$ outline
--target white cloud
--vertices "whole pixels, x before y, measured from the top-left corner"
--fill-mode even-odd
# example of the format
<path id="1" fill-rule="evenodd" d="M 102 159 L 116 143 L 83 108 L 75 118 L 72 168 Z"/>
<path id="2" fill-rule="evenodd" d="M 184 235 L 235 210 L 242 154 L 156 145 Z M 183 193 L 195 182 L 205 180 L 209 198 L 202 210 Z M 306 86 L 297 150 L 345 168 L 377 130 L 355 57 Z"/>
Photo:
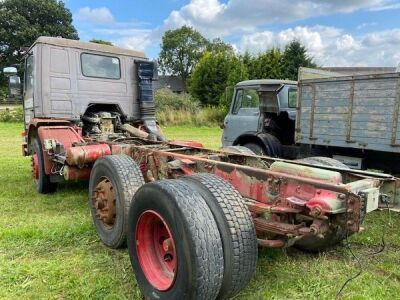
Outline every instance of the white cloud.
<path id="1" fill-rule="evenodd" d="M 298 39 L 307 48 L 308 52 L 319 65 L 328 66 L 394 66 L 399 63 L 400 51 L 400 28 L 396 29 L 369 33 L 362 36 L 353 36 L 338 28 L 321 26 L 304 27 L 300 27 L 290 28 L 279 32 L 265 31 L 244 35 L 239 43 L 236 47 L 241 51 L 249 51 L 255 53 L 260 52 L 272 47 L 278 47 L 283 48 L 287 43 L 293 39 Z"/>
<path id="2" fill-rule="evenodd" d="M 188 4 L 184 6 L 179 10 L 173 11 L 165 21 L 163 25 L 159 30 L 164 31 L 168 29 L 175 28 L 185 25 L 193 26 L 208 37 L 227 36 L 236 33 L 251 32 L 259 27 L 274 23 L 285 23 L 308 18 L 336 13 L 349 13 L 361 9 L 368 9 L 380 7 L 388 3 L 389 0 L 326 0 L 322 1 L 316 0 L 282 0 L 278 1 L 274 0 L 230 0 L 225 3 L 218 0 L 191 0 Z"/>
<path id="3" fill-rule="evenodd" d="M 393 1 L 388 1 L 390 2 L 385 5 L 382 5 L 377 7 L 373 7 L 369 10 L 374 11 L 380 11 L 387 10 L 400 9 L 400 3 L 389 3 Z"/>
<path id="4" fill-rule="evenodd" d="M 77 13 L 74 15 L 74 19 L 86 22 L 95 23 L 110 23 L 114 22 L 114 18 L 111 12 L 108 8 L 104 7 L 94 8 L 92 9 L 88 7 L 84 7 L 79 9 Z"/>
<path id="5" fill-rule="evenodd" d="M 268 25 L 275 24 L 284 25 L 294 21 L 306 19 L 313 17 L 341 13 L 349 13 L 359 10 L 373 10 L 394 9 L 399 6 L 398 1 L 387 0 L 237 0 L 191 0 L 178 10 L 172 11 L 159 27 L 147 30 L 149 24 L 140 24 L 136 22 L 126 23 L 117 22 L 109 10 L 105 7 L 95 8 L 83 7 L 75 14 L 74 18 L 88 23 L 91 27 L 90 31 L 108 39 L 118 46 L 152 52 L 150 56 L 156 56 L 161 38 L 165 31 L 187 25 L 194 27 L 208 38 L 220 37 L 229 40 L 242 38 L 232 46 L 239 51 L 248 51 L 256 53 L 271 47 L 278 47 L 282 48 L 293 39 L 297 39 L 301 41 L 318 64 L 326 66 L 393 66 L 399 62 L 400 54 L 400 28 L 378 32 L 364 33 L 366 28 L 378 25 L 373 22 L 360 24 L 357 28 L 359 35 L 355 35 L 336 27 L 320 26 L 305 26 L 289 27 L 280 31 L 264 30 Z M 104 24 L 101 28 L 100 23 Z"/>

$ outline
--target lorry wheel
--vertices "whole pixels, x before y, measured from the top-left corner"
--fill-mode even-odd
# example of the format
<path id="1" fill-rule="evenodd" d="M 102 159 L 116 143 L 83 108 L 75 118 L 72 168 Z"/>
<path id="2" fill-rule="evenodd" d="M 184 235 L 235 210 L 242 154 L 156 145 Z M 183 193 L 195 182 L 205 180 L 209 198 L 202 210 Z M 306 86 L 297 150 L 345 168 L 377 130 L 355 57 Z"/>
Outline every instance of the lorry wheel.
<path id="1" fill-rule="evenodd" d="M 101 158 L 96 161 L 90 174 L 89 189 L 89 203 L 94 224 L 97 232 L 100 238 L 105 245 L 111 248 L 118 248 L 124 246 L 126 242 L 126 234 L 128 223 L 128 213 L 132 198 L 137 189 L 145 183 L 141 172 L 135 161 L 130 157 L 126 155 L 110 155 Z"/>
<path id="2" fill-rule="evenodd" d="M 247 143 L 243 145 L 244 147 L 248 148 L 258 155 L 262 155 L 272 157 L 281 157 L 282 155 L 282 149 L 280 141 L 274 136 L 270 134 L 264 134 L 264 146 L 261 145 L 257 143 Z"/>
<path id="3" fill-rule="evenodd" d="M 315 236 L 307 236 L 299 240 L 295 243 L 295 247 L 301 250 L 308 252 L 320 252 L 334 246 L 339 243 L 346 238 L 346 231 L 340 227 L 334 228 L 333 226 L 324 236 L 323 238 L 319 238 Z"/>
<path id="4" fill-rule="evenodd" d="M 257 239 L 254 224 L 251 216 L 241 196 L 229 183 L 218 177 L 212 174 L 202 173 L 181 178 L 190 185 L 195 190 L 201 194 L 211 211 L 217 224 L 220 235 L 222 240 L 224 253 L 224 274 L 221 288 L 218 297 L 220 299 L 224 299 L 232 297 L 236 294 L 248 283 L 254 272 L 257 260 Z"/>
<path id="5" fill-rule="evenodd" d="M 55 192 L 57 188 L 57 183 L 50 182 L 50 176 L 46 175 L 45 172 L 43 152 L 41 145 L 40 139 L 35 139 L 33 143 L 33 153 L 31 158 L 32 160 L 32 170 L 35 184 L 37 192 L 45 194 L 47 193 L 51 193 Z"/>
<path id="6" fill-rule="evenodd" d="M 129 213 L 129 220 L 127 240 L 130 259 L 139 287 L 144 295 L 144 299 L 215 299 L 220 289 L 224 271 L 224 263 L 222 243 L 216 223 L 210 210 L 201 195 L 184 181 L 178 179 L 174 180 L 162 180 L 143 185 L 135 194 Z"/>
<path id="7" fill-rule="evenodd" d="M 282 149 L 281 144 L 277 137 L 271 134 L 267 134 L 269 133 L 265 134 L 264 133 L 267 151 L 266 155 L 270 156 L 271 157 L 281 157 L 282 155 Z"/>
<path id="8" fill-rule="evenodd" d="M 248 144 L 244 144 L 243 147 L 247 148 L 251 151 L 257 155 L 259 155 L 263 156 L 268 155 L 264 149 L 263 148 L 263 147 L 258 144 L 254 143 L 246 143 Z"/>
<path id="9" fill-rule="evenodd" d="M 249 148 L 244 146 L 225 146 L 227 147 L 222 147 L 221 150 L 222 151 L 234 152 L 235 153 L 249 155 L 258 155 Z"/>
<path id="10" fill-rule="evenodd" d="M 337 244 L 346 238 L 346 231 L 340 227 L 336 227 L 332 226 L 322 239 L 315 236 L 307 236 L 299 240 L 295 243 L 295 247 L 305 251 L 314 252 L 319 252 L 324 250 Z M 312 165 L 330 166 L 343 168 L 348 169 L 350 168 L 341 162 L 336 160 L 332 158 L 324 157 L 320 157 L 310 157 L 302 159 L 296 160 L 298 161 L 308 163 Z"/>

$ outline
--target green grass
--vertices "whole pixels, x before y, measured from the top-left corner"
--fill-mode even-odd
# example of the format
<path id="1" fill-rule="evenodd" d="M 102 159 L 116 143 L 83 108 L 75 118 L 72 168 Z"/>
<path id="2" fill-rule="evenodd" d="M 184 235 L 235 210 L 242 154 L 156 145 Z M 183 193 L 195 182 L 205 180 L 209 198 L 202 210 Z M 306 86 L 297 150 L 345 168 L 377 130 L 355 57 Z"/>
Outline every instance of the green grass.
<path id="1" fill-rule="evenodd" d="M 126 250 L 109 250 L 101 244 L 92 225 L 87 202 L 87 190 L 85 184 L 62 185 L 57 193 L 52 195 L 40 195 L 35 192 L 30 174 L 30 159 L 22 157 L 20 153 L 20 137 L 21 125 L 0 123 L 0 217 L 0 299 L 63 299 L 141 299 Z M 344 281 L 358 270 L 346 247 L 339 246 L 320 255 L 305 254 L 295 249 L 280 250 L 260 249 L 256 275 L 236 299 L 332 299 Z M 361 258 L 365 269 L 362 276 L 350 283 L 344 292 L 344 299 L 397 299 L 400 294 L 400 214 L 392 213 L 392 227 L 388 228 L 386 238 L 388 249 L 377 256 Z M 387 221 L 387 211 L 370 213 L 365 223 L 366 231 L 351 238 L 352 246 L 358 255 L 377 249 L 382 231 Z M 206 147 L 219 148 L 221 130 L 217 128 L 203 128 L 173 127 L 163 129 L 168 138 L 198 140 L 204 143 Z"/>

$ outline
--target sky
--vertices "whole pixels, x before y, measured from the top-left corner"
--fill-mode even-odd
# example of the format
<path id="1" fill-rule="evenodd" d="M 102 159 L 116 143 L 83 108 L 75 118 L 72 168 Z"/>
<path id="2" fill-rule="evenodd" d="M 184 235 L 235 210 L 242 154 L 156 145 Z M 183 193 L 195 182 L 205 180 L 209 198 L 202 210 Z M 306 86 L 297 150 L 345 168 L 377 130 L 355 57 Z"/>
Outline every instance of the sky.
<path id="1" fill-rule="evenodd" d="M 65 5 L 70 9 L 73 15 L 73 23 L 77 30 L 81 40 L 89 40 L 95 38 L 107 40 L 120 47 L 142 50 L 151 58 L 156 58 L 160 50 L 161 38 L 165 31 L 187 25 L 192 26 L 207 38 L 212 39 L 218 37 L 233 45 L 234 49 L 240 53 L 248 51 L 255 54 L 272 47 L 282 48 L 293 39 L 299 39 L 306 47 L 310 56 L 321 66 L 397 66 L 400 62 L 400 0 L 235 0 L 64 0 Z"/>

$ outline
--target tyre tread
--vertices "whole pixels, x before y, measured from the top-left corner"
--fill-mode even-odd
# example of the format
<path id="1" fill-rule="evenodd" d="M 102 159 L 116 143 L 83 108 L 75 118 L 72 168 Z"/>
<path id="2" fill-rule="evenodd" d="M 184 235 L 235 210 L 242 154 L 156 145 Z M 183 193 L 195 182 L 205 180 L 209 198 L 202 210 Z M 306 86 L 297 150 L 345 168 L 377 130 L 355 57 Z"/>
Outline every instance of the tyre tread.
<path id="1" fill-rule="evenodd" d="M 203 184 L 214 197 L 222 211 L 231 232 L 232 244 L 227 247 L 233 247 L 233 257 L 231 262 L 225 262 L 232 265 L 232 275 L 221 291 L 219 297 L 223 299 L 231 297 L 238 293 L 249 281 L 253 274 L 256 266 L 257 258 L 257 242 L 254 224 L 250 213 L 242 197 L 236 189 L 229 183 L 213 174 L 204 173 L 200 173 L 185 178 L 189 180 L 193 179 Z"/>
<path id="2" fill-rule="evenodd" d="M 122 186 L 122 192 L 124 195 L 124 221 L 123 228 L 117 241 L 110 247 L 115 248 L 119 248 L 123 247 L 126 243 L 126 235 L 128 224 L 128 218 L 129 210 L 133 196 L 139 187 L 145 183 L 142 173 L 139 167 L 135 161 L 130 157 L 126 155 L 109 155 L 104 157 L 100 160 L 96 161 L 95 166 L 100 163 L 107 164 L 107 162 L 113 167 L 119 178 Z M 89 197 L 91 197 L 91 191 L 89 191 Z"/>
<path id="3" fill-rule="evenodd" d="M 222 282 L 224 265 L 224 261 L 222 244 L 217 226 L 210 210 L 205 202 L 198 193 L 192 190 L 188 184 L 181 180 L 162 180 L 155 183 L 175 197 L 176 203 L 181 210 L 183 215 L 188 217 L 184 221 L 187 225 L 187 227 L 191 233 L 192 239 L 196 246 L 195 248 L 197 263 L 199 267 L 196 280 L 198 288 L 197 299 L 213 299 L 217 296 Z"/>

